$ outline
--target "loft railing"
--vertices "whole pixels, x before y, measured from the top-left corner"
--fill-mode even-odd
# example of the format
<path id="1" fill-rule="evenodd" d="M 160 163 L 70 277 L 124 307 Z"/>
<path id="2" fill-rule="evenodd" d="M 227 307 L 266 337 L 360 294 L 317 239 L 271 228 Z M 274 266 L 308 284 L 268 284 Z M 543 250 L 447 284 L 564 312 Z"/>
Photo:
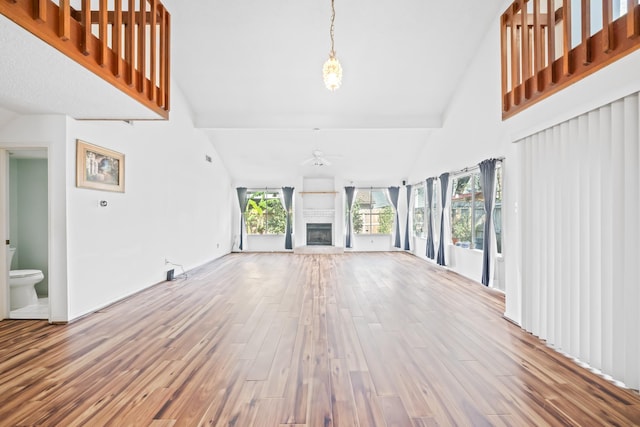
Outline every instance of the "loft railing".
<path id="1" fill-rule="evenodd" d="M 0 13 L 52 46 L 160 115 L 167 120 L 170 104 L 170 15 L 159 0 L 75 0 L 74 4 L 80 4 L 80 9 L 73 9 L 70 0 L 0 0 Z"/>
<path id="2" fill-rule="evenodd" d="M 640 47 L 640 7 L 637 0 L 516 0 L 501 17 L 501 60 L 503 120 L 596 71 Z"/>

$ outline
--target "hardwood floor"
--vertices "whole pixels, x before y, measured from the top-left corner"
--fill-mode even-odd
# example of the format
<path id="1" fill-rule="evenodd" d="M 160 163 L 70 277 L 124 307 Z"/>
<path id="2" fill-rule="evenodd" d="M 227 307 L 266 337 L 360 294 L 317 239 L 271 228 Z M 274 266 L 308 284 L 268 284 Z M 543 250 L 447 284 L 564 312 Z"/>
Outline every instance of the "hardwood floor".
<path id="1" fill-rule="evenodd" d="M 403 253 L 346 254 L 340 255 L 232 254 L 190 273 L 189 279 L 164 283 L 68 325 L 56 326 L 40 321 L 0 321 L 0 425 L 5 426 L 198 426 L 447 426 L 640 425 L 640 399 L 637 394 L 619 388 L 581 368 L 503 318 L 503 297 L 459 276 Z"/>

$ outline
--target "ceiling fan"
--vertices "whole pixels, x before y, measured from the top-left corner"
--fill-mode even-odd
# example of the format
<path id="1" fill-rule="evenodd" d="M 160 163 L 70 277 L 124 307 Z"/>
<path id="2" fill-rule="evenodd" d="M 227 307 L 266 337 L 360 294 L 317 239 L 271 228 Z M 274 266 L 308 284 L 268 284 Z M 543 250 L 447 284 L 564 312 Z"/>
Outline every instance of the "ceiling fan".
<path id="1" fill-rule="evenodd" d="M 309 165 L 318 167 L 327 166 L 331 166 L 332 162 L 328 160 L 320 150 L 314 150 L 311 157 L 303 161 L 300 165 Z"/>

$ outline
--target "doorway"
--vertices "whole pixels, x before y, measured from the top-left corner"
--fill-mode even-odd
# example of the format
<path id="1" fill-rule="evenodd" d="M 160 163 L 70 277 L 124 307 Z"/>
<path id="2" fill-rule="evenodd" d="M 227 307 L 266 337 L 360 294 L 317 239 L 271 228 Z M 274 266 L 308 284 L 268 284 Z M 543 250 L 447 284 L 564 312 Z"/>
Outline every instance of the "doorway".
<path id="1" fill-rule="evenodd" d="M 48 153 L 46 148 L 33 148 L 5 149 L 5 174 L 8 185 L 5 192 L 6 223 L 5 228 L 7 235 L 6 253 L 8 274 L 5 278 L 4 286 L 9 319 L 50 319 L 49 292 L 49 206 Z"/>

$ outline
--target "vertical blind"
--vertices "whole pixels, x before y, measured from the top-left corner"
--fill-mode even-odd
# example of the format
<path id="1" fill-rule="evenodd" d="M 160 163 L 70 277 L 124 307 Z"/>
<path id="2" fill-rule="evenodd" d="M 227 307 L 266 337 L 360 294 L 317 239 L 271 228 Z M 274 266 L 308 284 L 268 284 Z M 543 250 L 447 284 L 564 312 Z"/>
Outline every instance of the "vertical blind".
<path id="1" fill-rule="evenodd" d="M 519 141 L 518 150 L 522 180 L 520 213 L 521 217 L 522 327 L 545 340 L 552 347 L 584 362 L 632 388 L 638 389 L 640 385 L 640 202 L 639 95 L 634 94 Z"/>

